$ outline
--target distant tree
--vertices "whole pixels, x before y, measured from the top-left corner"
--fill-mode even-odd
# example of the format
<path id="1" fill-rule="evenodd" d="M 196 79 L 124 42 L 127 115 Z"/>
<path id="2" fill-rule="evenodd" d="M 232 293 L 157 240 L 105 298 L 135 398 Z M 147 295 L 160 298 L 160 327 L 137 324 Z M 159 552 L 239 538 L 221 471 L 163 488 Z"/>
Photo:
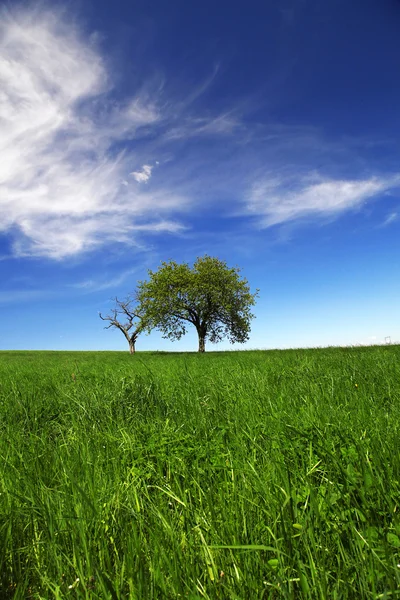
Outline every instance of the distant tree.
<path id="1" fill-rule="evenodd" d="M 141 332 L 145 329 L 145 320 L 142 312 L 133 298 L 130 296 L 122 301 L 115 297 L 115 306 L 110 315 L 103 316 L 100 312 L 99 315 L 103 321 L 109 321 L 109 325 L 104 329 L 115 328 L 121 331 L 125 337 L 129 345 L 130 354 L 134 354 L 136 349 L 136 341 Z"/>
<path id="2" fill-rule="evenodd" d="M 192 268 L 186 263 L 179 264 L 175 261 L 163 262 L 157 271 L 149 271 L 149 280 L 138 282 L 137 295 L 141 310 L 151 324 L 162 332 L 164 338 L 178 340 L 187 332 L 187 324 L 191 324 L 196 328 L 199 343 L 198 352 L 205 352 L 206 340 L 216 343 L 227 337 L 231 343 L 237 342 L 242 343 L 249 339 L 251 320 L 254 316 L 250 309 L 255 303 L 258 291 L 252 294 L 247 280 L 239 276 L 240 269 L 228 267 L 224 261 L 206 255 L 197 259 Z"/>

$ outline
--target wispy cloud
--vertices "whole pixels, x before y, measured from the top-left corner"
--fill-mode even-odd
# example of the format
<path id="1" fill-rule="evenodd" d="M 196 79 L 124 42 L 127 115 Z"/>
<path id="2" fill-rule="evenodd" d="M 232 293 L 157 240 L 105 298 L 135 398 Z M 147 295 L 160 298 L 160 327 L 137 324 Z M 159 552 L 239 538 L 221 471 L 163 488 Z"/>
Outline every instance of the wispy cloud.
<path id="1" fill-rule="evenodd" d="M 3 12 L 0 24 L 0 209 L 1 213 L 0 232 L 11 231 L 14 236 L 14 253 L 18 255 L 38 255 L 59 259 L 91 249 L 107 241 L 130 243 L 140 231 L 169 232 L 179 231 L 181 227 L 171 216 L 186 201 L 180 195 L 159 190 L 145 194 L 126 185 L 130 159 L 124 152 L 115 150 L 116 145 L 143 136 L 146 128 L 160 121 L 161 113 L 145 91 L 118 104 L 109 99 L 112 82 L 103 57 L 90 36 L 86 36 L 62 13 L 14 10 L 11 14 Z M 152 167 L 145 165 L 137 176 L 138 181 L 149 181 Z"/>
<path id="2" fill-rule="evenodd" d="M 29 302 L 33 302 L 47 300 L 52 299 L 58 296 L 60 292 L 56 292 L 53 290 L 10 290 L 6 291 L 0 291 L 0 304 L 11 304 Z"/>
<path id="3" fill-rule="evenodd" d="M 397 212 L 392 212 L 386 217 L 381 226 L 384 227 L 385 227 L 393 223 L 398 220 L 399 216 Z"/>
<path id="4" fill-rule="evenodd" d="M 273 177 L 262 180 L 253 185 L 247 197 L 247 208 L 249 212 L 260 216 L 260 225 L 266 227 L 306 217 L 319 217 L 339 215 L 344 212 L 358 207 L 367 201 L 400 185 L 400 176 L 384 177 L 372 177 L 368 179 L 353 180 L 339 179 L 328 179 L 315 174 L 299 179 L 294 178 L 288 179 Z"/>
<path id="5" fill-rule="evenodd" d="M 40 289 L 11 289 L 0 292 L 0 304 L 10 304 L 20 302 L 43 300 L 52 300 L 60 297 L 73 296 L 92 293 L 111 289 L 115 290 L 123 283 L 132 278 L 132 287 L 134 287 L 135 281 L 134 274 L 141 270 L 144 265 L 150 264 L 146 256 L 140 264 L 140 265 L 109 276 L 106 275 L 100 278 L 90 278 L 71 284 L 55 288 L 51 287 Z M 18 278 L 20 283 L 26 283 L 23 278 Z M 13 282 L 18 283 L 15 277 Z"/>
<path id="6" fill-rule="evenodd" d="M 223 135 L 230 136 L 237 133 L 243 129 L 243 125 L 238 117 L 230 113 L 226 113 L 213 118 L 197 117 L 189 117 L 183 120 L 178 124 L 172 126 L 165 132 L 165 140 L 172 140 L 187 139 L 193 137 L 218 136 Z"/>
<path id="7" fill-rule="evenodd" d="M 104 278 L 101 280 L 91 279 L 87 279 L 77 283 L 71 285 L 71 287 L 81 290 L 84 292 L 88 293 L 117 288 L 135 273 L 137 273 L 140 268 L 136 267 L 134 268 L 128 269 L 117 275 L 108 278 Z"/>

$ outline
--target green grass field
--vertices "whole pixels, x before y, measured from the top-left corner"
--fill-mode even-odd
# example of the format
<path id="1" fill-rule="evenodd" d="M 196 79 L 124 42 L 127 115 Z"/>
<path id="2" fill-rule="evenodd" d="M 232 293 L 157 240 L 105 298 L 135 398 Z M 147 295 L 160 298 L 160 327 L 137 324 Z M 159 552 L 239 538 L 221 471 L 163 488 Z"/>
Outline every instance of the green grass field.
<path id="1" fill-rule="evenodd" d="M 156 354 L 45 352 L 0 352 L 0 598 L 202 599 L 400 598 L 400 346 L 366 348 L 194 354 Z"/>

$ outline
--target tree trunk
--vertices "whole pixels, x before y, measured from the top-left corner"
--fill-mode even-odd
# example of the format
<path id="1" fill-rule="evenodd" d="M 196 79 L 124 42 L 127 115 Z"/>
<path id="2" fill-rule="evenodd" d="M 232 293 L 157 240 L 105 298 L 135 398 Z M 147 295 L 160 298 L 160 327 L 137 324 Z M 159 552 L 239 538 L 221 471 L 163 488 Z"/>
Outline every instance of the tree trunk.
<path id="1" fill-rule="evenodd" d="M 131 340 L 133 339 L 129 340 L 129 350 L 131 355 L 135 353 L 135 340 Z"/>
<path id="2" fill-rule="evenodd" d="M 205 337 L 203 334 L 199 333 L 198 332 L 199 340 L 199 345 L 198 352 L 203 353 L 205 352 Z"/>

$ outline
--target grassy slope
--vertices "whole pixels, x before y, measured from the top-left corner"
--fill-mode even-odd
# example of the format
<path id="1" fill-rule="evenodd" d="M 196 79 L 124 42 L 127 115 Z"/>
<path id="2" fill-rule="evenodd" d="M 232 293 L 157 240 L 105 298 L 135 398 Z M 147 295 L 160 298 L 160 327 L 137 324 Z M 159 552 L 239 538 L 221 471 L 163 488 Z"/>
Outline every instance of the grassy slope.
<path id="1" fill-rule="evenodd" d="M 261 598 L 400 598 L 400 390 L 400 347 L 228 353 L 197 355 L 94 353 L 1 352 L 0 362 L 0 598 L 202 598 L 252 599 Z"/>

